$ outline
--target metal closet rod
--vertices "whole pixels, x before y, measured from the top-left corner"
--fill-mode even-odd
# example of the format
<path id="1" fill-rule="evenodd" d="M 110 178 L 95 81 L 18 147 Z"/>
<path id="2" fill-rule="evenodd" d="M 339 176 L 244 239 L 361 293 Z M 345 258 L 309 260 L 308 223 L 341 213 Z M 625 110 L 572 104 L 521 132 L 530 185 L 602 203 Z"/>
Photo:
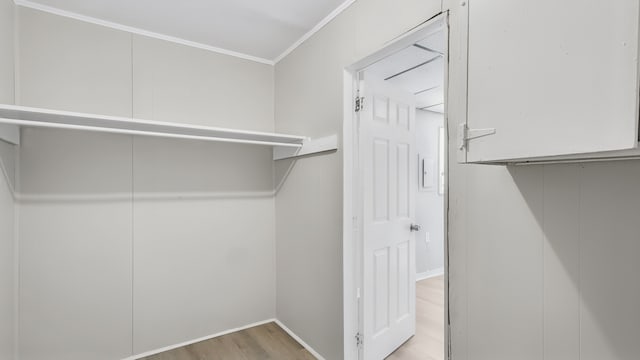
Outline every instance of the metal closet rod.
<path id="1" fill-rule="evenodd" d="M 25 120 L 8 119 L 0 118 L 0 123 L 12 125 L 52 128 L 87 131 L 134 135 L 158 137 L 197 140 L 221 142 L 259 145 L 284 147 L 301 148 L 303 144 L 297 143 L 289 143 L 253 140 L 203 136 L 172 133 L 155 132 L 147 131 L 124 129 L 68 124 L 54 123 Z"/>

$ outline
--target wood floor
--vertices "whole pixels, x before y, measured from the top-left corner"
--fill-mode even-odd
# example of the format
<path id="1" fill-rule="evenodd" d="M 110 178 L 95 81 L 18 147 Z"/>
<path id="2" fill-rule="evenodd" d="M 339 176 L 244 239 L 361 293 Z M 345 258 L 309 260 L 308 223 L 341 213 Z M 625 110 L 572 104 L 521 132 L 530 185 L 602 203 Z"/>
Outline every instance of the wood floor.
<path id="1" fill-rule="evenodd" d="M 142 359 L 144 360 L 297 360 L 315 360 L 312 355 L 275 323 L 270 323 L 189 345 Z M 416 293 L 417 297 L 416 306 L 416 335 L 409 340 L 387 358 L 387 360 L 444 360 L 444 280 L 441 276 L 420 281 L 416 285 Z"/>
<path id="2" fill-rule="evenodd" d="M 144 360 L 262 360 L 316 360 L 313 356 L 275 323 L 270 323 L 262 325 L 179 348 L 166 352 L 144 358 Z"/>
<path id="3" fill-rule="evenodd" d="M 387 360 L 444 360 L 444 276 L 440 276 L 420 281 L 416 285 L 416 293 L 417 297 L 416 306 L 416 335 L 409 340 L 387 358 Z"/>

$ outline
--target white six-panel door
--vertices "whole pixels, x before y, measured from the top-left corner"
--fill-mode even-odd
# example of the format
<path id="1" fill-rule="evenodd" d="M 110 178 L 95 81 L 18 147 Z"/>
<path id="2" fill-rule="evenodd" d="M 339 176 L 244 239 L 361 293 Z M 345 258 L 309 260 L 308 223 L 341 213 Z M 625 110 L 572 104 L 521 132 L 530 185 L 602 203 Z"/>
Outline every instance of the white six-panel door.
<path id="1" fill-rule="evenodd" d="M 365 107 L 360 113 L 360 144 L 361 148 L 364 200 L 363 232 L 364 236 L 363 259 L 363 356 L 365 360 L 382 360 L 415 333 L 415 239 L 410 229 L 415 213 L 415 199 L 417 168 L 417 159 L 414 130 L 415 120 L 415 106 L 413 96 L 394 89 L 382 81 L 366 77 L 361 86 L 361 93 L 365 98 Z"/>

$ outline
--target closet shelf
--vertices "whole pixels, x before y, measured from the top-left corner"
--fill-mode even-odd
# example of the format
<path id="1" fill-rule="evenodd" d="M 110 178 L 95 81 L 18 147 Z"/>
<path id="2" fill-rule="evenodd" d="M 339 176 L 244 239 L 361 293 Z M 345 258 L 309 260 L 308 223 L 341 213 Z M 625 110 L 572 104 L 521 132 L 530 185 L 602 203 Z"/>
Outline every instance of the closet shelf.
<path id="1" fill-rule="evenodd" d="M 112 116 L 100 115 L 0 104 L 0 139 L 18 145 L 20 141 L 20 127 L 41 127 L 91 131 L 148 136 L 235 143 L 269 146 L 273 147 L 274 160 L 300 157 L 337 150 L 337 134 L 317 139 L 311 139 L 307 137 L 275 133 L 259 132 L 157 121 Z"/>
<path id="2" fill-rule="evenodd" d="M 44 127 L 138 135 L 213 141 L 249 144 L 262 145 L 297 149 L 302 147 L 307 137 L 282 134 L 250 131 L 166 122 L 111 116 L 80 113 L 28 107 L 0 104 L 0 124 L 29 127 Z M 10 131 L 8 127 L 4 127 L 0 134 L 6 140 L 13 143 L 19 143 L 14 135 L 16 131 Z"/>

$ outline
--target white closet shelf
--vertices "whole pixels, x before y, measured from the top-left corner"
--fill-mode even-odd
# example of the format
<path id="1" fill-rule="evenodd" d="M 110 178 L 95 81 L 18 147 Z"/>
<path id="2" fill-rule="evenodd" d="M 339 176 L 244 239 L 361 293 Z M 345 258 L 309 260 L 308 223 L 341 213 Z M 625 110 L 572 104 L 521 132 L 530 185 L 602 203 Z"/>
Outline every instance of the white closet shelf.
<path id="1" fill-rule="evenodd" d="M 7 141 L 14 144 L 19 144 L 19 127 L 43 127 L 125 134 L 198 140 L 272 146 L 275 160 L 298 157 L 335 150 L 337 149 L 337 134 L 318 139 L 313 139 L 303 136 L 232 129 L 175 123 L 149 120 L 63 111 L 4 104 L 0 104 L 0 139 Z"/>
<path id="2" fill-rule="evenodd" d="M 166 122 L 72 112 L 29 107 L 0 104 L 0 124 L 4 124 L 28 127 L 45 127 L 139 135 L 215 141 L 284 147 L 301 148 L 307 138 L 303 136 L 250 131 Z"/>

